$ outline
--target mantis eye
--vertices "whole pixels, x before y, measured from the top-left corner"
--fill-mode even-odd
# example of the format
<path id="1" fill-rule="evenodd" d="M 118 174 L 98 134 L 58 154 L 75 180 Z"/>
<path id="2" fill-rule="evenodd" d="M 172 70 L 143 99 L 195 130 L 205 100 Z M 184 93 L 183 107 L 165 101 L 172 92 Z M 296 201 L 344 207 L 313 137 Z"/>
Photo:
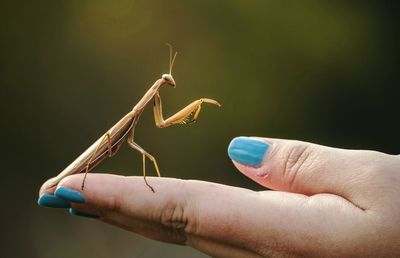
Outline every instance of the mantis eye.
<path id="1" fill-rule="evenodd" d="M 162 79 L 166 80 L 167 81 L 171 81 L 170 76 L 169 76 L 166 74 L 165 73 L 162 77 Z"/>
<path id="2" fill-rule="evenodd" d="M 173 78 L 171 74 L 164 74 L 163 73 L 162 78 L 164 81 L 166 83 L 174 87 L 175 85 L 174 79 Z"/>

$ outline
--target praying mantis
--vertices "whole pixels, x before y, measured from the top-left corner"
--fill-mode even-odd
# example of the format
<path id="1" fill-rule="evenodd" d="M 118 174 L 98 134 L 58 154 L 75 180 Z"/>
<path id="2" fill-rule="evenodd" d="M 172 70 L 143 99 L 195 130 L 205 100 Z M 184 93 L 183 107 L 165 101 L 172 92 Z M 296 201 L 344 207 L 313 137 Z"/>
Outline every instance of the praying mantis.
<path id="1" fill-rule="evenodd" d="M 108 157 L 114 156 L 126 140 L 130 147 L 140 152 L 142 155 L 143 176 L 145 184 L 149 187 L 152 192 L 155 192 L 153 187 L 147 182 L 146 175 L 146 157 L 153 162 L 158 177 L 161 176 L 156 159 L 134 141 L 135 129 L 138 123 L 140 117 L 145 107 L 153 100 L 153 110 L 155 123 L 158 128 L 165 128 L 173 125 L 184 124 L 189 124 L 195 122 L 199 115 L 202 103 L 207 103 L 215 105 L 219 107 L 221 106 L 217 101 L 207 98 L 202 98 L 191 103 L 173 115 L 166 119 L 163 118 L 161 97 L 159 91 L 162 86 L 167 85 L 175 88 L 176 84 L 171 73 L 177 53 L 176 51 L 172 57 L 172 46 L 167 43 L 169 50 L 169 73 L 161 76 L 150 88 L 130 112 L 121 119 L 96 141 L 74 161 L 68 166 L 57 176 L 48 182 L 48 187 L 54 187 L 64 178 L 70 175 L 80 173 L 85 173 L 81 187 L 83 191 L 87 174 L 90 171 Z"/>

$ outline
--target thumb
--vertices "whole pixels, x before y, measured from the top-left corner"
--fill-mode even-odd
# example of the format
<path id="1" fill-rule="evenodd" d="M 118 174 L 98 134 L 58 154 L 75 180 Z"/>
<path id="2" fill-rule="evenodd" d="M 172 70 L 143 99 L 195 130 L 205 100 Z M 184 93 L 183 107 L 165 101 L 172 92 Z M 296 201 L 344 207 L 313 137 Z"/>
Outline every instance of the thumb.
<path id="1" fill-rule="evenodd" d="M 379 157 L 386 154 L 369 151 L 359 151 L 339 149 L 298 141 L 266 138 L 246 137 L 237 137 L 232 140 L 228 149 L 228 153 L 234 164 L 241 172 L 256 182 L 268 188 L 276 190 L 312 195 L 320 193 L 327 193 L 339 195 L 349 200 L 353 200 L 363 196 L 363 198 L 371 194 L 371 188 L 373 177 L 372 169 L 376 167 Z"/>

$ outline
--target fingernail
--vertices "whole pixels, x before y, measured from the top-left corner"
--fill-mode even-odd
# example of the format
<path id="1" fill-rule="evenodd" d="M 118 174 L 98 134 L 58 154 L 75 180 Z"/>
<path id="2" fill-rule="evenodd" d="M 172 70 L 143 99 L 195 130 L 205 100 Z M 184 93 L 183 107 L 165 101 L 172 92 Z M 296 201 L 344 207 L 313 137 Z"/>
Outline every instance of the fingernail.
<path id="1" fill-rule="evenodd" d="M 41 207 L 60 208 L 68 208 L 70 207 L 70 203 L 67 201 L 50 194 L 43 194 L 38 200 L 38 205 L 43 206 Z"/>
<path id="2" fill-rule="evenodd" d="M 269 144 L 263 141 L 247 137 L 235 137 L 231 142 L 228 148 L 228 154 L 231 159 L 242 164 L 252 166 L 256 166 L 260 165 L 264 158 L 265 154 L 269 147 Z"/>
<path id="3" fill-rule="evenodd" d="M 80 203 L 84 203 L 85 201 L 84 196 L 80 193 L 79 192 L 68 188 L 63 187 L 59 187 L 55 192 L 55 196 L 56 196 L 65 200 L 67 200 L 71 202 Z"/>
<path id="4" fill-rule="evenodd" d="M 89 218 L 99 218 L 99 216 L 87 213 L 81 212 L 72 208 L 69 209 L 69 214 L 75 216 L 77 216 Z"/>

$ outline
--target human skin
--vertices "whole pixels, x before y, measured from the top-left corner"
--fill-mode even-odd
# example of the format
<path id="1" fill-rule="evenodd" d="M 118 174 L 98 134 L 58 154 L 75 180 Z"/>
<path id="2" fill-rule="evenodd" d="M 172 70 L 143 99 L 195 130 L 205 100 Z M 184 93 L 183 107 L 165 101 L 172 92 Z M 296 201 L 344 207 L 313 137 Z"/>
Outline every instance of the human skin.
<path id="1" fill-rule="evenodd" d="M 144 183 L 142 177 L 127 177 L 108 174 L 89 174 L 83 192 L 81 188 L 83 174 L 73 175 L 62 180 L 57 187 L 47 188 L 45 182 L 40 190 L 39 204 L 48 207 L 57 206 L 67 208 L 71 206 L 70 213 L 77 215 L 92 215 L 99 220 L 153 239 L 176 244 L 188 245 L 214 257 L 279 257 L 283 256 L 332 257 L 400 257 L 400 156 L 371 151 L 338 149 L 299 141 L 265 138 L 240 137 L 233 140 L 229 148 L 229 154 L 238 170 L 256 182 L 272 190 L 258 191 L 201 181 L 169 178 L 147 178 L 155 190 L 154 194 Z"/>

